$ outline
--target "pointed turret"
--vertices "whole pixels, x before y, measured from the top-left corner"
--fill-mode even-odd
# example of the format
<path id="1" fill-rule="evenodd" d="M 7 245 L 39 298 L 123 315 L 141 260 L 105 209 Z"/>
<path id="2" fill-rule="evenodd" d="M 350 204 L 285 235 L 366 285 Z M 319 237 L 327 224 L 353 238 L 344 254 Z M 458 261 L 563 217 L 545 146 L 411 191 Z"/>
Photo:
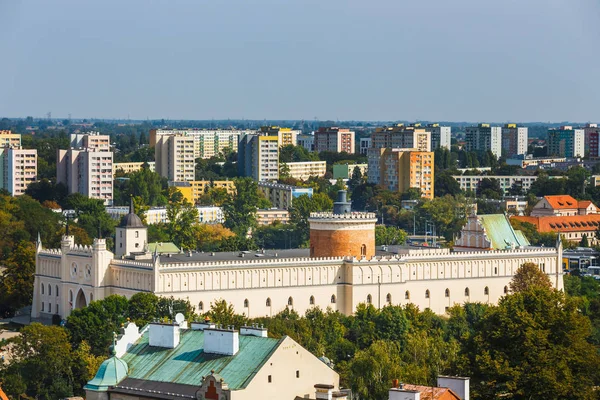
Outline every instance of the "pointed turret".
<path id="1" fill-rule="evenodd" d="M 42 249 L 42 244 L 40 232 L 38 231 L 37 239 L 36 244 L 36 252 L 38 252 L 39 253 Z"/>

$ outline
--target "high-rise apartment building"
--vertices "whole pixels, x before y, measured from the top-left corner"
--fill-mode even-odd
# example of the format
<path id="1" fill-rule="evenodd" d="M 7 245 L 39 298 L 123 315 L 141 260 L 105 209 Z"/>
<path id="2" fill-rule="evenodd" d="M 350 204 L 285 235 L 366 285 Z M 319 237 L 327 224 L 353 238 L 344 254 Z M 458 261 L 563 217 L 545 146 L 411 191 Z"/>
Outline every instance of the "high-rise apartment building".
<path id="1" fill-rule="evenodd" d="M 367 155 L 368 150 L 371 146 L 371 137 L 362 137 L 364 138 L 360 138 L 359 145 L 359 153 L 365 155 Z"/>
<path id="2" fill-rule="evenodd" d="M 431 133 L 427 131 L 419 126 L 405 126 L 401 124 L 395 126 L 378 128 L 371 134 L 371 147 L 376 149 L 385 148 L 412 148 L 417 149 L 420 151 L 431 151 L 432 147 L 431 138 Z"/>
<path id="3" fill-rule="evenodd" d="M 216 156 L 228 149 L 234 152 L 238 151 L 238 143 L 242 135 L 253 131 L 226 129 L 204 130 L 206 129 L 154 129 L 150 131 L 150 146 L 155 146 L 160 140 L 160 136 L 165 136 L 179 135 L 192 137 L 194 141 L 194 157 L 206 159 Z"/>
<path id="4" fill-rule="evenodd" d="M 242 137 L 238 146 L 238 160 L 237 162 L 239 175 L 251 177 L 257 181 L 270 181 L 277 180 L 279 176 L 279 137 L 256 133 L 257 134 L 247 134 Z"/>
<path id="5" fill-rule="evenodd" d="M 439 148 L 451 149 L 451 126 L 441 126 L 437 123 L 433 123 L 422 127 L 425 131 L 430 133 L 431 147 L 431 152 Z"/>
<path id="6" fill-rule="evenodd" d="M 306 180 L 310 178 L 311 176 L 322 177 L 326 174 L 326 161 L 305 161 L 301 162 L 296 162 L 280 163 L 280 172 L 282 172 L 285 168 L 288 176 L 295 179 Z"/>
<path id="7" fill-rule="evenodd" d="M 585 154 L 584 141 L 585 143 L 584 133 L 584 129 L 575 129 L 571 126 L 563 126 L 556 129 L 549 129 L 548 132 L 547 144 L 548 148 L 548 155 L 553 156 L 557 155 L 563 157 L 583 157 Z"/>
<path id="8" fill-rule="evenodd" d="M 353 155 L 355 151 L 355 132 L 346 128 L 330 127 L 321 127 L 314 134 L 315 151 L 318 152 L 326 151 L 335 152 L 346 152 Z"/>
<path id="9" fill-rule="evenodd" d="M 586 126 L 582 128 L 584 131 L 584 138 L 585 154 L 590 157 L 594 158 L 598 158 L 600 156 L 599 139 L 600 133 L 600 129 L 597 124 L 590 124 L 592 123 L 584 125 Z"/>
<path id="10" fill-rule="evenodd" d="M 5 146 L 0 148 L 0 189 L 4 189 L 14 196 L 18 196 L 24 194 L 30 183 L 36 180 L 37 174 L 37 149 L 23 149 L 19 146 Z"/>
<path id="11" fill-rule="evenodd" d="M 379 180 L 377 183 L 383 186 L 390 191 L 405 192 L 410 188 L 416 188 L 420 189 L 422 197 L 432 199 L 434 196 L 434 153 L 419 151 L 415 149 L 401 149 L 387 148 L 385 149 L 378 149 L 380 154 L 379 161 Z"/>
<path id="12" fill-rule="evenodd" d="M 528 127 L 520 127 L 515 124 L 507 124 L 502 127 L 502 154 L 507 158 L 511 158 L 518 155 L 527 154 L 528 138 Z"/>
<path id="13" fill-rule="evenodd" d="M 195 143 L 196 139 L 192 136 L 182 134 L 158 135 L 155 146 L 155 167 L 156 171 L 160 176 L 165 177 L 170 181 L 175 181 L 179 182 L 195 180 Z"/>
<path id="14" fill-rule="evenodd" d="M 302 131 L 276 126 L 264 126 L 260 128 L 260 133 L 264 135 L 273 136 L 278 136 L 278 143 L 279 147 L 290 145 L 296 146 L 298 143 L 298 136 Z"/>
<path id="15" fill-rule="evenodd" d="M 300 146 L 304 147 L 307 151 L 312 152 L 315 150 L 314 143 L 314 135 L 310 134 L 299 134 L 297 137 L 297 145 Z"/>
<path id="16" fill-rule="evenodd" d="M 21 136 L 22 135 L 13 133 L 9 130 L 0 130 L 0 148 L 3 147 L 17 147 L 21 146 Z"/>
<path id="17" fill-rule="evenodd" d="M 466 135 L 466 151 L 490 151 L 498 158 L 500 158 L 502 154 L 502 127 L 493 127 L 488 124 L 481 123 L 477 126 L 471 127 L 467 127 L 465 131 Z"/>
<path id="18" fill-rule="evenodd" d="M 108 205 L 112 204 L 113 194 L 113 154 L 110 150 L 110 135 L 102 135 L 96 132 L 83 134 L 72 134 L 70 148 L 66 150 L 58 150 L 57 163 L 57 182 L 66 184 L 69 193 L 80 193 L 89 197 L 102 200 Z"/>

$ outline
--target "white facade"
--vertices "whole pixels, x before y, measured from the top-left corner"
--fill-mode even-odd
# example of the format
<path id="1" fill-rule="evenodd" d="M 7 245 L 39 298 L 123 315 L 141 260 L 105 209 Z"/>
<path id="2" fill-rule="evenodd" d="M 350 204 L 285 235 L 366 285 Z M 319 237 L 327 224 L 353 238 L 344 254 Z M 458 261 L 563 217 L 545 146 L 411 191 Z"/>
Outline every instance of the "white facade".
<path id="1" fill-rule="evenodd" d="M 466 133 L 466 150 L 471 151 L 486 151 L 490 150 L 497 158 L 500 158 L 502 154 L 502 128 L 490 126 L 489 124 L 481 124 L 474 127 L 467 127 L 465 131 Z"/>
<path id="2" fill-rule="evenodd" d="M 288 169 L 288 175 L 293 178 L 303 180 L 307 180 L 312 176 L 323 177 L 326 173 L 326 161 L 306 161 L 302 162 L 291 162 L 285 163 Z M 284 163 L 281 163 L 281 167 L 283 167 Z"/>
<path id="3" fill-rule="evenodd" d="M 198 220 L 201 223 L 213 224 L 216 223 L 224 223 L 224 218 L 222 208 L 215 206 L 196 206 L 199 215 Z M 146 224 L 151 225 L 161 223 L 168 223 L 166 207 L 150 207 L 145 214 Z M 129 212 L 129 207 L 125 206 L 116 206 L 114 207 L 106 207 L 106 211 L 111 217 L 113 219 L 118 221 Z"/>
<path id="4" fill-rule="evenodd" d="M 37 149 L 23 149 L 20 147 L 0 147 L 0 189 L 4 189 L 14 196 L 18 196 L 24 194 L 29 184 L 35 181 L 37 176 Z"/>
<path id="5" fill-rule="evenodd" d="M 508 158 L 520 155 L 524 155 L 527 154 L 528 146 L 528 127 L 520 127 L 515 124 L 506 124 L 502 129 L 502 154 Z"/>
<path id="6" fill-rule="evenodd" d="M 165 134 L 157 136 L 155 146 L 155 168 L 157 173 L 171 181 L 183 182 L 195 180 L 195 141 L 194 137 L 181 134 L 172 134 L 170 135 Z"/>
<path id="7" fill-rule="evenodd" d="M 160 140 L 160 136 L 180 135 L 192 137 L 194 144 L 194 158 L 200 158 L 207 159 L 218 155 L 227 149 L 234 152 L 238 150 L 238 143 L 242 135 L 253 131 L 246 130 L 224 129 L 205 130 L 195 129 L 158 129 L 150 131 L 150 145 L 155 146 Z"/>
<path id="8" fill-rule="evenodd" d="M 312 152 L 314 151 L 314 135 L 303 134 L 299 134 L 297 137 L 297 144 L 300 146 L 304 147 L 307 151 Z"/>
<path id="9" fill-rule="evenodd" d="M 431 150 L 428 151 L 433 151 L 439 148 L 451 149 L 451 126 L 441 126 L 438 124 L 430 124 L 422 128 L 431 134 Z"/>
<path id="10" fill-rule="evenodd" d="M 452 177 L 459 183 L 461 190 L 468 191 L 472 191 L 477 192 L 479 184 L 483 179 L 494 179 L 499 181 L 500 186 L 503 191 L 505 196 L 510 195 L 509 191 L 514 184 L 522 187 L 524 193 L 528 192 L 533 182 L 537 181 L 537 176 L 505 176 L 483 175 L 456 175 Z"/>
<path id="11" fill-rule="evenodd" d="M 372 147 L 371 146 L 371 139 L 370 137 L 366 137 L 364 138 L 360 138 L 359 150 L 360 154 L 366 155 L 367 153 L 368 148 Z"/>

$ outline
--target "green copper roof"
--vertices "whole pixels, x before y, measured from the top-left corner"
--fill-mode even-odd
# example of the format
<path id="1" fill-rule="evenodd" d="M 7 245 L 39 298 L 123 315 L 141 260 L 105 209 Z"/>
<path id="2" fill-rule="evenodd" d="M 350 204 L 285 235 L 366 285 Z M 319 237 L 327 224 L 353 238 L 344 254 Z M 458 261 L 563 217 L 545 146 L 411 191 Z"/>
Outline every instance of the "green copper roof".
<path id="1" fill-rule="evenodd" d="M 498 250 L 502 250 L 510 247 L 513 242 L 515 246 L 528 246 L 529 243 L 522 233 L 514 230 L 507 217 L 503 214 L 489 214 L 485 215 L 479 215 L 478 219 L 484 228 L 487 236 L 491 243 L 491 248 Z"/>
<path id="2" fill-rule="evenodd" d="M 103 362 L 99 368 L 97 374 L 92 380 L 88 382 L 84 389 L 94 391 L 107 391 L 108 388 L 117 384 L 122 380 L 127 377 L 128 367 L 127 363 L 123 360 L 114 356 L 113 356 Z"/>
<path id="3" fill-rule="evenodd" d="M 161 243 L 152 243 L 148 244 L 148 249 L 150 253 L 154 253 L 154 252 L 157 247 L 157 252 L 158 254 L 165 253 L 178 253 L 181 251 L 180 250 L 174 243 L 170 242 L 165 242 Z"/>
<path id="4" fill-rule="evenodd" d="M 258 371 L 283 340 L 239 335 L 239 350 L 237 354 L 232 356 L 203 353 L 204 331 L 182 330 L 179 345 L 174 349 L 154 347 L 149 347 L 147 331 L 135 345 L 131 347 L 123 357 L 129 366 L 129 378 L 193 385 L 201 385 L 203 376 L 208 376 L 212 370 L 223 378 L 231 390 L 244 389 Z"/>

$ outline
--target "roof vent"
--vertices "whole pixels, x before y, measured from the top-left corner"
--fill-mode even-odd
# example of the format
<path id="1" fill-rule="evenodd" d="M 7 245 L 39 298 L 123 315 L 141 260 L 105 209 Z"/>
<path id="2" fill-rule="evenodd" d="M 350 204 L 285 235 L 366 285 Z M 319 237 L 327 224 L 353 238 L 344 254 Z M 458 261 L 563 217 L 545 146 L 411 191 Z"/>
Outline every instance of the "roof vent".
<path id="1" fill-rule="evenodd" d="M 240 334 L 243 335 L 247 336 L 268 337 L 268 330 L 261 325 L 259 328 L 258 324 L 253 324 L 250 326 L 242 326 L 240 329 Z"/>
<path id="2" fill-rule="evenodd" d="M 235 355 L 239 350 L 239 332 L 231 327 L 231 329 L 213 328 L 208 328 L 204 329 L 204 352 L 212 354 Z"/>

